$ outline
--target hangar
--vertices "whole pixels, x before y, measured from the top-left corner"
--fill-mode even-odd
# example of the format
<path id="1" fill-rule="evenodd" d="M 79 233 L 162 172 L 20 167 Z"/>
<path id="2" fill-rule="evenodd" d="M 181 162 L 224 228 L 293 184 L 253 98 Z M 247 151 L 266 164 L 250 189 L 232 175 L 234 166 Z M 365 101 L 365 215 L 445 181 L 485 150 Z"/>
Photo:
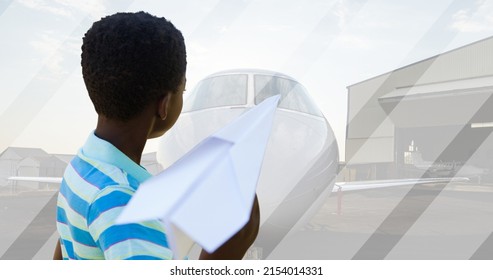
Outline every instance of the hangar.
<path id="1" fill-rule="evenodd" d="M 474 178 L 485 183 L 493 181 L 491 174 L 493 167 L 493 89 L 493 36 L 483 40 L 449 51 L 355 84 L 348 86 L 348 106 L 345 159 L 351 180 L 367 180 L 414 177 L 419 176 L 430 177 L 458 175 Z"/>

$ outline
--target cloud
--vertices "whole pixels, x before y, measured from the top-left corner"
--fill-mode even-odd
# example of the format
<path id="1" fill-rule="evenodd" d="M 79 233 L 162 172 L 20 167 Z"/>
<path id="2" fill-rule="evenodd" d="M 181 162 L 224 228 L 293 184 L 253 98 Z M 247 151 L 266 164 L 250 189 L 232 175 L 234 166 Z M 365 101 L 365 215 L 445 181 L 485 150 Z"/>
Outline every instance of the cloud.
<path id="1" fill-rule="evenodd" d="M 47 80 L 55 79 L 63 74 L 63 66 L 62 68 L 63 57 L 62 53 L 58 52 L 57 51 L 62 43 L 62 42 L 51 35 L 50 32 L 45 32 L 45 33 L 38 35 L 36 39 L 30 42 L 30 44 L 33 48 L 36 51 L 41 55 L 39 56 L 47 58 L 44 63 L 44 67 L 46 67 L 47 72 L 44 72 L 41 78 Z"/>
<path id="2" fill-rule="evenodd" d="M 334 39 L 334 44 L 337 46 L 344 47 L 342 48 L 349 49 L 347 48 L 354 49 L 370 49 L 374 47 L 375 43 L 367 37 L 354 34 L 344 33 Z"/>
<path id="3" fill-rule="evenodd" d="M 47 31 L 42 34 L 38 35 L 36 40 L 30 42 L 30 45 L 37 51 L 46 54 L 51 54 L 56 51 L 56 50 L 62 42 L 51 35 L 52 32 L 48 31 Z"/>
<path id="4" fill-rule="evenodd" d="M 106 11 L 106 8 L 104 4 L 103 5 L 104 1 L 100 0 L 87 0 L 83 1 L 77 0 L 54 0 L 54 1 L 63 6 L 67 8 L 82 12 L 90 15 L 91 17 L 96 18 L 103 16 Z"/>
<path id="5" fill-rule="evenodd" d="M 46 80 L 55 80 L 67 73 L 65 62 L 67 61 L 67 57 L 77 57 L 76 55 L 80 54 L 80 39 L 69 37 L 63 39 L 63 41 L 55 36 L 54 32 L 50 31 L 45 31 L 37 36 L 36 39 L 29 43 L 34 50 L 39 53 L 39 57 L 44 57 L 46 59 L 43 64 L 46 70 L 40 78 Z"/>
<path id="6" fill-rule="evenodd" d="M 194 64 L 197 64 L 197 62 L 202 62 L 206 61 L 210 51 L 207 47 L 197 42 L 192 41 L 192 42 L 187 43 L 187 60 L 192 62 L 192 60 Z"/>
<path id="7" fill-rule="evenodd" d="M 43 0 L 19 0 L 19 3 L 28 8 L 36 10 L 41 11 L 47 12 L 55 15 L 67 17 L 70 17 L 71 15 L 70 11 L 62 7 L 50 5 Z"/>
<path id="8" fill-rule="evenodd" d="M 285 24 L 262 24 L 257 27 L 261 30 L 265 30 L 269 32 L 284 32 L 293 29 L 293 26 Z"/>
<path id="9" fill-rule="evenodd" d="M 87 0 L 83 1 L 73 0 L 19 0 L 19 3 L 28 8 L 33 9 L 39 11 L 50 13 L 58 16 L 67 17 L 73 17 L 77 14 L 87 14 L 94 18 L 98 18 L 102 16 L 105 12 L 106 8 L 101 0 Z"/>
<path id="10" fill-rule="evenodd" d="M 349 9 L 347 6 L 346 1 L 342 0 L 338 0 L 336 4 L 334 5 L 334 9 L 333 14 L 337 17 L 338 21 L 338 26 L 341 30 L 342 29 L 346 26 L 349 13 Z"/>
<path id="11" fill-rule="evenodd" d="M 457 12 L 452 16 L 452 21 L 451 28 L 460 32 L 469 33 L 475 33 L 489 31 L 493 31 L 493 3 L 490 1 L 477 1 L 475 5 L 477 7 L 474 9 L 463 9 Z"/>

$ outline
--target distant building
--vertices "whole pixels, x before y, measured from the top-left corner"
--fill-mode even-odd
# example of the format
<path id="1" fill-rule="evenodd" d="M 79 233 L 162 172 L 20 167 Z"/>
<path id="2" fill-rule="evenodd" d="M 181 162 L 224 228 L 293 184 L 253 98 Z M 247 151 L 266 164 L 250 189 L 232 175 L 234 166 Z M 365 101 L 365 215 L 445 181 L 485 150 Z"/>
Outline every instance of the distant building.
<path id="1" fill-rule="evenodd" d="M 74 155 L 61 154 L 53 154 L 51 155 L 57 158 L 61 161 L 62 161 L 66 164 L 68 165 L 72 159 L 73 159 Z"/>
<path id="2" fill-rule="evenodd" d="M 0 154 L 0 191 L 14 191 L 27 190 L 50 189 L 57 188 L 58 184 L 53 184 L 33 182 L 21 182 L 9 181 L 8 178 L 12 176 L 45 177 L 62 177 L 69 160 L 67 159 L 73 156 L 67 155 L 50 155 L 43 150 L 38 148 L 9 147 Z"/>
<path id="3" fill-rule="evenodd" d="M 493 37 L 491 37 L 392 71 L 364 81 L 348 86 L 348 122 L 346 135 L 345 158 L 351 179 L 356 180 L 425 176 L 447 176 L 453 174 L 487 177 L 493 168 L 493 140 L 491 136 L 493 129 Z"/>
<path id="4" fill-rule="evenodd" d="M 63 177 L 64 172 L 74 155 L 59 154 L 47 154 L 44 150 L 37 148 L 31 148 L 9 147 L 0 154 L 0 193 L 7 193 L 28 190 L 45 190 L 58 189 L 60 184 L 35 182 L 15 181 L 8 180 L 9 177 L 17 176 L 34 177 Z M 156 159 L 156 152 L 142 155 L 141 164 L 147 171 L 154 175 L 161 171 L 162 168 Z"/>

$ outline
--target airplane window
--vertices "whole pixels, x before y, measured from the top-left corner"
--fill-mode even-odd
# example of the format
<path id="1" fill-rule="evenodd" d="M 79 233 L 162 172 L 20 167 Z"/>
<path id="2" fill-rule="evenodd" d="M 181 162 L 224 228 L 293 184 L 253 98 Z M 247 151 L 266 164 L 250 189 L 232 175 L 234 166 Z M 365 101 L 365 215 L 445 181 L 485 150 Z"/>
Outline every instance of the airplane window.
<path id="1" fill-rule="evenodd" d="M 240 74 L 236 75 L 228 75 L 213 77 L 201 81 L 190 95 L 182 111 L 186 112 L 204 109 L 216 107 L 227 106 L 242 105 L 246 104 L 247 98 L 247 86 L 248 76 L 244 74 Z"/>
<path id="2" fill-rule="evenodd" d="M 281 93 L 281 98 L 279 106 L 281 108 L 297 111 L 317 116 L 323 116 L 311 99 L 310 99 L 302 85 L 292 80 L 284 78 L 265 75 L 255 75 L 255 105 L 267 98 Z"/>

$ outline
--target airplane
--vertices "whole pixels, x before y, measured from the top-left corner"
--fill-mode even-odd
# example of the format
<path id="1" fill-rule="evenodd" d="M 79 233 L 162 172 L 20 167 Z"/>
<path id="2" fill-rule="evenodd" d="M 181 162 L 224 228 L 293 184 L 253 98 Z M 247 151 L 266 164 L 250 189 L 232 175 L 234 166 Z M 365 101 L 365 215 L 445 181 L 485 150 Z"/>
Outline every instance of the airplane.
<path id="1" fill-rule="evenodd" d="M 244 112 L 269 97 L 280 94 L 281 98 L 274 121 L 257 186 L 257 193 L 261 210 L 261 228 L 254 246 L 262 248 L 263 257 L 267 257 L 285 236 L 307 224 L 310 219 L 321 207 L 330 193 L 370 189 L 395 186 L 420 184 L 435 182 L 467 181 L 467 178 L 428 178 L 358 182 L 335 182 L 339 171 L 339 153 L 336 138 L 329 123 L 303 86 L 293 78 L 283 73 L 258 69 L 234 69 L 215 73 L 206 77 L 198 83 L 191 93 L 187 94 L 182 112 L 175 126 L 160 139 L 157 156 L 158 161 L 164 169 L 172 164 L 204 139 Z"/>
<path id="2" fill-rule="evenodd" d="M 191 93 L 186 93 L 182 112 L 174 127 L 160 138 L 157 154 L 157 160 L 164 170 L 208 136 L 260 102 L 269 97 L 280 94 L 281 98 L 276 113 L 257 186 L 257 194 L 261 211 L 260 231 L 253 248 L 261 248 L 261 258 L 266 258 L 286 235 L 307 224 L 321 207 L 330 193 L 439 182 L 456 182 L 469 180 L 461 177 L 447 178 L 426 178 L 355 182 L 336 182 L 336 177 L 339 171 L 339 154 L 337 142 L 331 126 L 303 86 L 293 78 L 282 73 L 267 70 L 253 69 L 235 69 L 218 72 L 210 75 L 199 82 Z M 9 180 L 60 183 L 62 178 L 10 177 Z"/>
<path id="3" fill-rule="evenodd" d="M 486 168 L 482 168 L 472 165 L 454 161 L 452 162 L 434 161 L 436 162 L 424 160 L 421 153 L 418 148 L 412 140 L 409 146 L 409 151 L 405 153 L 405 161 L 417 169 L 425 172 L 426 176 L 431 177 L 466 177 L 470 179 L 475 178 L 479 181 L 481 181 L 481 176 L 489 174 L 490 170 Z"/>

